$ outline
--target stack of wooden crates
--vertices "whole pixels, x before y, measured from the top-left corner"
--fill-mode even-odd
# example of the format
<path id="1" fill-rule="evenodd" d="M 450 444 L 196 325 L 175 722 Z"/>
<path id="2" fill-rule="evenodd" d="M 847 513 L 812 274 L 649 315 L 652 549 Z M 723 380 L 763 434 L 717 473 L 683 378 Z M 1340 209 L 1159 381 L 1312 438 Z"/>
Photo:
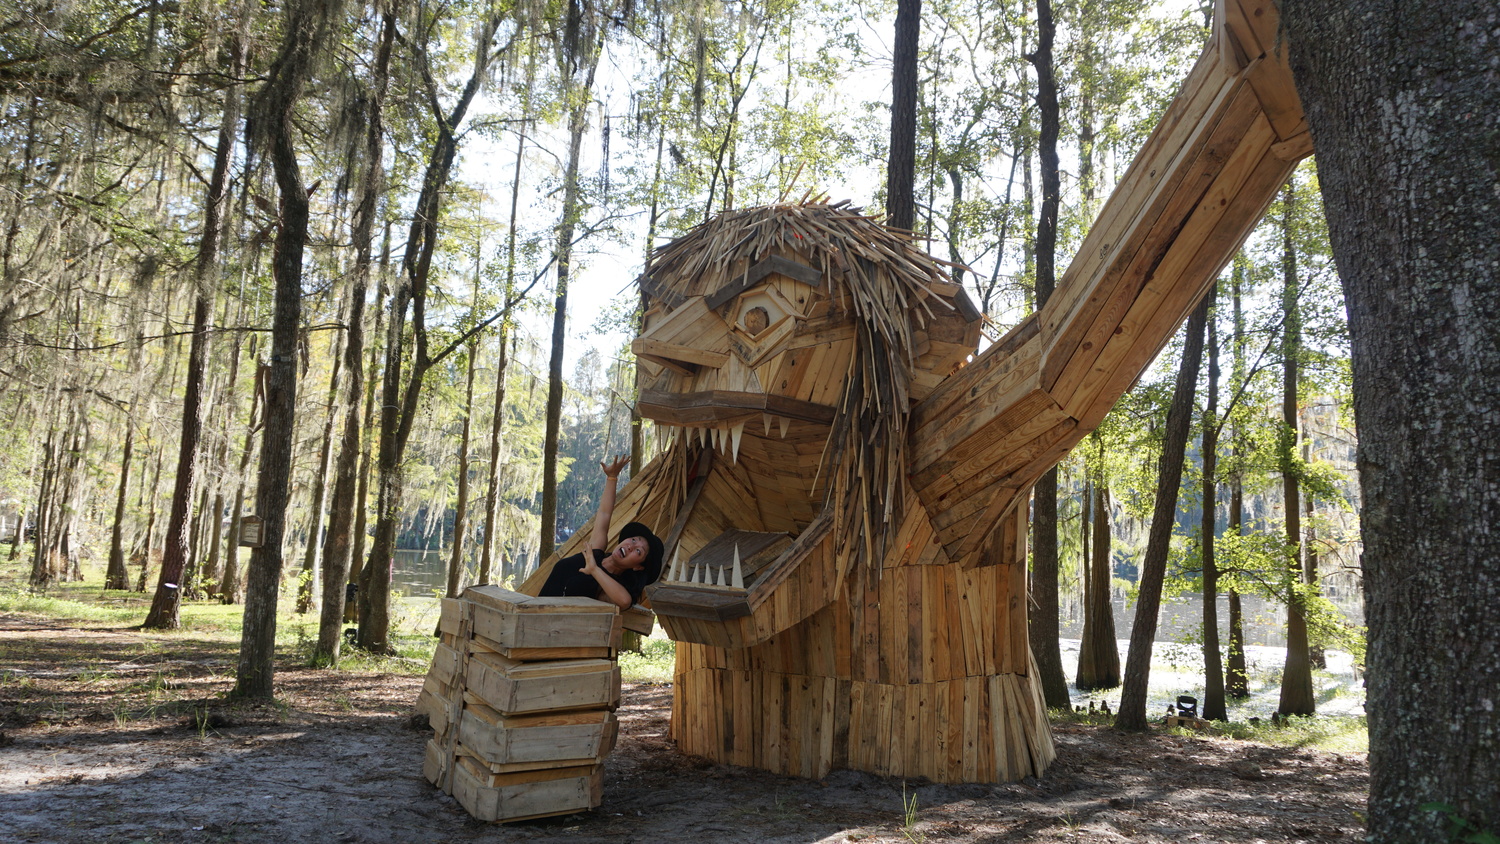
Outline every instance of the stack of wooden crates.
<path id="1" fill-rule="evenodd" d="M 468 588 L 460 598 L 443 600 L 439 627 L 441 640 L 417 704 L 436 732 L 425 748 L 424 774 L 429 781 L 457 799 L 473 817 L 489 821 L 511 821 L 588 810 L 602 801 L 602 762 L 616 742 L 620 676 L 616 658 L 624 628 L 649 634 L 654 616 L 638 607 L 622 614 L 611 604 L 583 598 L 536 598 L 490 585 Z"/>

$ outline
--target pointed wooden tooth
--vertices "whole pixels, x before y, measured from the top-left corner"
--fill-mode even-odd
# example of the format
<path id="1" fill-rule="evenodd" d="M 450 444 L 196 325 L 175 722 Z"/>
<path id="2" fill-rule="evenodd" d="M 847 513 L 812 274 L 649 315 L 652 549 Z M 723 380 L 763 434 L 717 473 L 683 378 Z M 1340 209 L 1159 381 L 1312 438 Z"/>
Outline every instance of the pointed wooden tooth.
<path id="1" fill-rule="evenodd" d="M 773 415 L 762 413 L 763 425 L 763 432 L 764 436 L 769 437 L 773 420 Z"/>
<path id="2" fill-rule="evenodd" d="M 736 588 L 744 588 L 740 554 L 737 543 L 734 546 L 733 563 L 731 585 Z"/>
<path id="3" fill-rule="evenodd" d="M 675 551 L 672 564 L 669 570 L 669 580 L 678 581 L 681 579 L 681 561 L 680 546 Z"/>
<path id="4" fill-rule="evenodd" d="M 745 422 L 740 422 L 731 430 L 732 444 L 732 463 L 737 463 L 737 457 L 745 426 Z"/>
<path id="5" fill-rule="evenodd" d="M 778 417 L 780 437 L 784 439 L 787 434 L 790 421 L 788 417 Z"/>
<path id="6" fill-rule="evenodd" d="M 696 567 L 696 578 L 695 582 L 702 584 L 706 583 L 706 565 L 701 565 Z"/>

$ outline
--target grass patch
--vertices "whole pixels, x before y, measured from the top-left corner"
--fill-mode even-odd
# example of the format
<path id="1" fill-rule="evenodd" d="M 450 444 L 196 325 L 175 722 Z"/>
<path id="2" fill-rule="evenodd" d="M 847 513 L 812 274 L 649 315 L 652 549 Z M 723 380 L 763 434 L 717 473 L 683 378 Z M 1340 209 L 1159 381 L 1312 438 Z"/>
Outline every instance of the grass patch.
<path id="1" fill-rule="evenodd" d="M 1366 753 L 1369 746 L 1367 719 L 1361 715 L 1294 717 L 1286 719 L 1279 725 L 1264 721 L 1258 724 L 1243 722 L 1232 722 L 1224 727 L 1222 734 L 1238 739 L 1255 741 L 1278 746 L 1312 749 L 1341 753 Z"/>
<path id="2" fill-rule="evenodd" d="M 675 659 L 675 645 L 670 639 L 649 638 L 642 640 L 642 653 L 620 652 L 618 661 L 623 681 L 664 684 L 672 682 Z"/>

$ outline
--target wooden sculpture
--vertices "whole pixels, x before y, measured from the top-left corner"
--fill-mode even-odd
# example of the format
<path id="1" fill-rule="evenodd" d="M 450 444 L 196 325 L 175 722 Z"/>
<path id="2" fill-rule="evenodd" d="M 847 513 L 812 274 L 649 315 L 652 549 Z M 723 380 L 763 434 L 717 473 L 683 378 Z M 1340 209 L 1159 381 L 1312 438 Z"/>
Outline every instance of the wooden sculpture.
<path id="1" fill-rule="evenodd" d="M 648 523 L 666 538 L 668 569 L 646 595 L 669 635 L 678 643 L 672 730 L 682 751 L 719 761 L 815 778 L 841 767 L 948 782 L 1012 780 L 1043 772 L 1055 754 L 1028 647 L 1026 620 L 1026 504 L 1032 483 L 1096 426 L 1159 351 L 1238 247 L 1293 167 L 1312 148 L 1276 33 L 1272 3 L 1220 0 L 1213 41 L 1112 197 L 1047 305 L 978 355 L 979 315 L 937 261 L 915 247 L 910 237 L 839 203 L 786 205 L 727 212 L 659 250 L 642 278 L 647 326 L 634 346 L 645 373 L 638 409 L 665 434 L 666 448 L 623 489 L 614 516 Z M 537 588 L 546 566 L 522 588 Z"/>

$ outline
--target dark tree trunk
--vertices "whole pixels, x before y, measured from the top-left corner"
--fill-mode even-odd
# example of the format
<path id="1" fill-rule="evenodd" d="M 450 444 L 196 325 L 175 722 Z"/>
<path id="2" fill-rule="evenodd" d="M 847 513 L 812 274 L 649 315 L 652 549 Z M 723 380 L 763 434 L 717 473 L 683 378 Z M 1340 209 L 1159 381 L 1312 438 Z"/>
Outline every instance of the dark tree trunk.
<path id="1" fill-rule="evenodd" d="M 153 602 L 142 627 L 148 629 L 176 629 L 181 626 L 179 613 L 182 596 L 182 581 L 189 551 L 191 507 L 198 465 L 197 454 L 203 414 L 202 404 L 211 308 L 209 297 L 200 290 L 195 297 L 193 324 L 176 473 L 161 569 Z"/>
<path id="2" fill-rule="evenodd" d="M 396 34 L 396 20 L 389 8 L 383 16 L 381 37 L 377 47 L 365 126 L 364 166 L 355 212 L 352 237 L 355 260 L 347 294 L 348 330 L 344 348 L 344 367 L 347 371 L 343 400 L 344 417 L 336 466 L 328 529 L 324 546 L 324 572 L 318 639 L 311 659 L 314 664 L 336 665 L 339 659 L 351 562 L 354 558 L 351 532 L 356 510 L 363 511 L 358 481 L 358 469 L 364 421 L 360 404 L 365 392 L 364 349 L 364 311 L 372 262 L 371 255 L 378 201 L 385 185 L 383 106 L 388 86 L 390 60 Z"/>
<path id="3" fill-rule="evenodd" d="M 1225 672 L 1225 695 L 1238 699 L 1249 697 L 1248 676 L 1244 647 L 1243 613 L 1239 591 L 1231 587 L 1228 591 L 1228 639 Z M 1242 536 L 1243 512 L 1243 476 L 1242 469 L 1246 447 L 1238 429 L 1233 429 L 1233 471 L 1230 478 L 1229 509 L 1227 518 L 1226 533 L 1236 537 Z M 1241 283 L 1245 271 L 1243 265 L 1237 263 L 1231 277 L 1233 318 L 1233 336 L 1232 341 L 1234 377 L 1236 385 L 1244 383 L 1246 372 L 1244 340 L 1244 321 L 1241 296 Z"/>
<path id="4" fill-rule="evenodd" d="M 519 128 L 516 160 L 513 175 L 507 236 L 505 292 L 508 307 L 502 318 L 497 344 L 495 393 L 489 440 L 490 459 L 488 467 L 485 506 L 484 542 L 481 553 L 477 583 L 490 584 L 496 576 L 495 556 L 498 542 L 498 513 L 500 500 L 501 436 L 503 430 L 508 366 L 508 345 L 511 334 L 511 315 L 509 305 L 515 286 L 516 248 L 516 228 L 519 205 L 519 196 L 529 124 L 523 120 Z M 530 91 L 534 80 L 535 54 L 528 58 L 526 91 Z M 530 102 L 529 98 L 523 100 L 523 111 L 530 112 Z M 501 571 L 500 580 L 505 578 Z"/>
<path id="5" fill-rule="evenodd" d="M 1214 720 L 1227 720 L 1223 668 L 1220 650 L 1218 613 L 1218 572 L 1215 550 L 1217 519 L 1217 455 L 1219 428 L 1218 411 L 1219 369 L 1217 319 L 1215 304 L 1217 284 L 1207 293 L 1208 311 L 1206 348 L 1208 366 L 1207 393 L 1204 414 L 1201 452 L 1202 466 L 1202 492 L 1201 551 L 1203 614 L 1203 651 L 1205 671 L 1205 686 L 1202 718 Z"/>
<path id="6" fill-rule="evenodd" d="M 334 360 L 327 395 L 327 407 L 314 481 L 310 494 L 307 543 L 304 549 L 296 607 L 297 613 L 308 613 L 313 607 L 315 595 L 323 594 L 324 590 L 319 590 L 320 554 L 323 547 L 323 521 L 328 508 L 328 476 L 330 472 L 338 408 L 338 390 L 343 362 L 342 349 L 336 344 L 332 351 Z"/>
<path id="7" fill-rule="evenodd" d="M 918 92 L 918 62 L 921 10 L 921 0 L 898 0 L 894 39 L 891 120 L 891 136 L 887 176 L 887 224 L 898 228 L 912 230 L 915 222 L 915 160 L 916 116 Z"/>
<path id="8" fill-rule="evenodd" d="M 1363 498 L 1361 522 L 1368 630 L 1368 698 L 1371 779 L 1368 826 L 1371 841 L 1451 842 L 1446 815 L 1422 807 L 1438 801 L 1492 837 L 1500 827 L 1500 598 L 1500 461 L 1493 456 L 1500 430 L 1500 216 L 1494 185 L 1500 184 L 1500 86 L 1494 81 L 1500 11 L 1491 0 L 1345 3 L 1284 0 L 1285 26 L 1298 85 L 1317 148 L 1321 189 L 1348 309 Z"/>
<path id="9" fill-rule="evenodd" d="M 563 384 L 562 378 L 568 290 L 571 271 L 572 244 L 578 211 L 579 183 L 579 161 L 583 133 L 586 128 L 586 111 L 584 106 L 577 106 L 571 111 L 569 156 L 565 177 L 564 203 L 556 244 L 557 279 L 551 340 L 544 442 L 539 560 L 545 560 L 552 555 L 556 542 L 557 502 L 557 469 Z"/>
<path id="10" fill-rule="evenodd" d="M 1167 417 L 1153 516 L 1138 586 L 1136 613 L 1132 628 L 1121 699 L 1115 722 L 1117 729 L 1144 730 L 1147 726 L 1146 704 L 1152 651 L 1157 627 L 1162 589 L 1171 537 L 1175 522 L 1177 502 L 1193 408 L 1195 390 L 1203 352 L 1205 326 L 1210 303 L 1206 295 L 1188 318 L 1182 359 Z"/>
<path id="11" fill-rule="evenodd" d="M 1283 190 L 1283 288 L 1282 292 L 1283 322 L 1282 354 L 1283 361 L 1282 428 L 1279 447 L 1288 556 L 1282 578 L 1287 598 L 1287 644 L 1278 711 L 1282 715 L 1313 715 L 1317 706 L 1312 681 L 1303 593 L 1299 589 L 1302 580 L 1301 545 L 1301 508 L 1297 454 L 1299 434 L 1298 378 L 1301 350 L 1301 321 L 1298 300 L 1298 278 L 1296 252 L 1292 236 L 1292 221 L 1296 195 L 1290 181 Z"/>
<path id="12" fill-rule="evenodd" d="M 1120 664 L 1112 606 L 1112 577 L 1110 509 L 1108 488 L 1100 481 L 1095 481 L 1091 506 L 1093 517 L 1093 533 L 1092 560 L 1086 574 L 1085 620 L 1075 684 L 1082 691 L 1114 688 L 1120 684 Z"/>
<path id="13" fill-rule="evenodd" d="M 104 585 L 104 589 L 126 590 L 130 587 L 123 542 L 124 524 L 126 517 L 129 474 L 133 449 L 134 426 L 127 419 L 117 499 L 111 531 L 110 552 Z"/>
<path id="14" fill-rule="evenodd" d="M 446 593 L 448 597 L 457 597 L 463 584 L 462 579 L 467 536 L 469 532 L 468 514 L 469 504 L 469 450 L 473 409 L 474 378 L 478 351 L 478 342 L 470 342 L 467 358 L 465 402 L 458 457 L 457 495 L 451 554 L 449 563 Z M 478 278 L 476 273 L 476 301 L 477 297 Z"/>
<path id="15" fill-rule="evenodd" d="M 249 562 L 241 645 L 232 697 L 269 698 L 273 693 L 276 610 L 281 575 L 294 431 L 297 384 L 296 352 L 301 310 L 303 256 L 309 221 L 309 205 L 293 141 L 295 107 L 334 21 L 340 16 L 341 4 L 338 0 L 323 0 L 288 6 L 281 52 L 273 66 L 254 113 L 265 122 L 264 131 L 280 199 L 280 223 L 275 242 L 273 269 L 276 290 L 272 324 L 271 361 L 265 376 L 265 420 L 257 487 L 257 512 L 262 518 L 263 544 L 253 550 Z"/>
<path id="16" fill-rule="evenodd" d="M 1036 483 L 1033 493 L 1033 557 L 1031 582 L 1033 613 L 1029 621 L 1030 644 L 1038 666 L 1046 704 L 1054 709 L 1071 706 L 1060 655 L 1059 632 L 1057 507 L 1057 470 L 1052 468 Z M 1052 53 L 1055 29 L 1049 0 L 1040 0 L 1037 8 L 1039 39 L 1037 51 L 1028 57 L 1038 71 L 1037 103 L 1041 120 L 1040 146 L 1042 187 L 1041 213 L 1036 227 L 1036 308 L 1044 307 L 1055 287 L 1055 260 L 1060 181 L 1057 145 L 1060 121 Z"/>
<path id="17" fill-rule="evenodd" d="M 477 36 L 474 68 L 451 111 L 437 115 L 440 130 L 430 153 L 402 261 L 401 278 L 393 297 L 386 355 L 378 460 L 377 521 L 369 558 L 360 574 L 358 646 L 373 653 L 394 653 L 389 641 L 390 625 L 389 599 L 397 529 L 404 490 L 404 454 L 417 412 L 426 372 L 457 346 L 453 345 L 436 355 L 430 355 L 425 321 L 429 280 L 439 232 L 444 195 L 458 151 L 457 131 L 484 80 L 493 54 L 493 40 L 500 20 L 492 16 L 484 21 Z M 407 383 L 402 385 L 403 336 L 408 305 L 411 309 L 412 357 Z M 435 104 L 438 90 L 436 81 L 429 77 L 424 80 Z"/>

